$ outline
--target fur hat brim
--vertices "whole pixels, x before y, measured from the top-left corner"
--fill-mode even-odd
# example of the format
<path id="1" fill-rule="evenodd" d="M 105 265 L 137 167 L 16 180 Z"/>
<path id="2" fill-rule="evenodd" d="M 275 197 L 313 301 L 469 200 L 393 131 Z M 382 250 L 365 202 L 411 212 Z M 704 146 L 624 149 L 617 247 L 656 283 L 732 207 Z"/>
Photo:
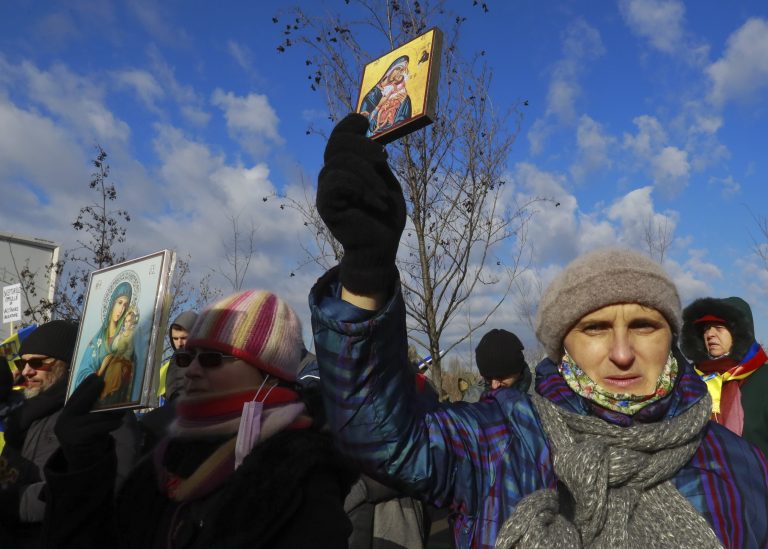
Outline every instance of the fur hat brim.
<path id="1" fill-rule="evenodd" d="M 719 298 L 698 298 L 683 310 L 683 325 L 680 341 L 681 349 L 688 359 L 695 363 L 710 359 L 703 337 L 703 328 L 706 322 L 706 317 L 718 318 L 723 320 L 733 339 L 733 344 L 729 356 L 737 360 L 741 361 L 755 340 L 753 319 L 751 309 L 747 303 L 739 297 Z"/>

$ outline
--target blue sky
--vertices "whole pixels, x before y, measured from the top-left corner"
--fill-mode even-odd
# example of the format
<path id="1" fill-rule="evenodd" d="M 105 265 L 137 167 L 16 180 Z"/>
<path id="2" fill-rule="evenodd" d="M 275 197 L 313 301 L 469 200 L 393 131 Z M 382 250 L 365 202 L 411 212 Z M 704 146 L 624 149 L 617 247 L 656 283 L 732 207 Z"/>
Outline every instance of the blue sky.
<path id="1" fill-rule="evenodd" d="M 230 215 L 255 225 L 257 250 L 247 284 L 271 289 L 287 297 L 306 319 L 306 292 L 320 270 L 309 267 L 289 276 L 303 257 L 301 243 L 310 241 L 298 216 L 261 199 L 276 192 L 300 193 L 301 184 L 313 184 L 321 162 L 323 141 L 305 133 L 308 121 L 322 121 L 326 109 L 321 94 L 310 91 L 300 53 L 279 54 L 282 29 L 271 20 L 284 2 L 244 2 L 71 0 L 66 2 L 7 0 L 0 5 L 0 202 L 0 230 L 52 239 L 72 248 L 75 236 L 69 225 L 92 195 L 87 187 L 94 142 L 106 148 L 122 206 L 133 215 L 129 228 L 130 253 L 136 256 L 166 247 L 191 255 L 196 277 L 225 262 L 223 250 L 231 232 Z M 468 53 L 483 49 L 494 72 L 492 99 L 500 105 L 528 99 L 523 126 L 508 162 L 509 178 L 517 196 L 551 195 L 561 205 L 542 207 L 528 228 L 533 263 L 523 280 L 547 282 L 574 256 L 600 245 L 621 244 L 643 249 L 645 226 L 666 227 L 673 239 L 663 264 L 679 285 L 684 303 L 703 295 L 741 295 L 753 305 L 759 340 L 768 341 L 768 273 L 753 252 L 753 238 L 761 237 L 751 216 L 765 211 L 768 164 L 768 4 L 762 1 L 662 0 L 488 2 L 490 12 L 485 14 L 469 0 L 455 1 L 448 6 L 469 16 L 461 48 Z M 510 302 L 488 325 L 519 330 L 530 345 L 532 338 Z M 341 0 L 301 3 L 311 10 L 349 10 Z M 473 315 L 492 299 L 492 288 L 471 304 Z"/>

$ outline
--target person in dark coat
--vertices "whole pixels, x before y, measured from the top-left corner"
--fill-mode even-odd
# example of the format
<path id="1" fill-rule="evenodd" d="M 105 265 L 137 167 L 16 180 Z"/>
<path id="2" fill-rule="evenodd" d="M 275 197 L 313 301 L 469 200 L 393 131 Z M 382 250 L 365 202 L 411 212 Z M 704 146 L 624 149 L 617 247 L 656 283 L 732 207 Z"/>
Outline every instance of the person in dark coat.
<path id="1" fill-rule="evenodd" d="M 179 314 L 170 325 L 168 335 L 171 347 L 175 351 L 185 348 L 190 333 L 197 319 L 198 315 L 194 310 L 187 310 Z M 182 392 L 184 384 L 184 372 L 176 365 L 174 360 L 171 357 L 166 375 L 165 382 L 165 397 L 168 402 L 175 400 Z"/>
<path id="2" fill-rule="evenodd" d="M 19 548 L 40 546 L 41 526 L 46 510 L 45 491 L 47 479 L 43 473 L 44 464 L 59 447 L 54 428 L 64 405 L 68 375 L 78 332 L 78 324 L 60 319 L 38 326 L 21 344 L 18 363 L 25 379 L 24 402 L 8 415 L 5 426 L 5 445 L 0 456 L 0 522 L 6 531 L 6 536 L 0 539 L 0 546 Z M 116 449 L 114 483 L 120 483 L 133 465 L 138 451 L 138 431 L 134 415 L 128 411 L 115 414 L 116 422 L 106 434 Z"/>
<path id="3" fill-rule="evenodd" d="M 524 393 L 528 391 L 532 380 L 532 375 L 523 354 L 524 346 L 520 340 L 515 334 L 503 329 L 491 329 L 481 339 L 475 350 L 476 364 L 481 376 L 480 380 L 469 387 L 463 396 L 462 401 L 467 402 L 478 402 L 484 393 L 504 387 L 512 387 Z"/>
<path id="4" fill-rule="evenodd" d="M 114 456 L 110 442 L 103 436 L 111 419 L 108 413 L 88 414 L 102 382 L 96 377 L 88 378 L 71 397 L 56 428 L 63 449 L 54 455 L 47 465 L 49 511 L 45 524 L 46 541 L 49 547 L 194 548 L 292 548 L 311 547 L 346 548 L 351 526 L 342 505 L 355 475 L 345 460 L 337 452 L 330 437 L 313 426 L 313 416 L 294 389 L 301 362 L 301 327 L 295 312 L 274 293 L 249 289 L 224 298 L 203 311 L 190 334 L 185 350 L 176 351 L 176 363 L 185 373 L 185 389 L 176 406 L 176 416 L 169 433 L 134 470 L 116 499 L 113 492 Z"/>
<path id="5" fill-rule="evenodd" d="M 344 508 L 351 522 L 352 530 L 349 540 L 349 549 L 420 549 L 425 547 L 430 529 L 430 518 L 422 502 L 404 494 L 400 490 L 382 483 L 362 473 L 350 490 L 344 502 Z M 297 379 L 305 400 L 317 400 L 317 404 L 322 408 L 322 398 L 319 387 L 320 379 L 316 356 L 303 348 L 301 366 Z M 437 394 L 432 392 L 428 385 L 421 385 L 419 393 L 427 401 L 437 402 Z"/>
<path id="6" fill-rule="evenodd" d="M 681 349 L 694 364 L 698 372 L 706 383 L 713 402 L 713 419 L 760 448 L 768 456 L 768 369 L 765 365 L 768 357 L 762 347 L 755 339 L 753 319 L 751 309 L 747 302 L 737 296 L 720 299 L 709 297 L 695 300 L 683 312 L 684 323 L 681 335 Z"/>
<path id="7" fill-rule="evenodd" d="M 145 454 L 153 448 L 161 438 L 165 436 L 170 425 L 174 418 L 176 399 L 182 394 L 184 383 L 184 373 L 175 362 L 176 357 L 172 356 L 164 366 L 165 370 L 164 392 L 162 396 L 161 405 L 142 415 L 139 422 L 142 434 L 141 455 Z M 168 340 L 173 351 L 181 350 L 185 348 L 190 332 L 198 316 L 195 311 L 187 310 L 176 316 L 170 326 L 168 332 Z"/>

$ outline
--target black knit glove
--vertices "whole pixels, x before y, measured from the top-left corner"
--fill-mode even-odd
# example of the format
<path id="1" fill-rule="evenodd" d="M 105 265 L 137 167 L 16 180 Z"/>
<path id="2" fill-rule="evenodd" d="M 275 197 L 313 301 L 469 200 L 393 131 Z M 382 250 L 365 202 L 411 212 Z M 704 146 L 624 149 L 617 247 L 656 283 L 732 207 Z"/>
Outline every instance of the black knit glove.
<path id="1" fill-rule="evenodd" d="M 0 458 L 0 489 L 5 489 L 13 485 L 23 486 L 35 483 L 41 480 L 39 469 L 35 463 L 21 455 L 21 452 L 12 447 L 5 447 Z"/>
<path id="2" fill-rule="evenodd" d="M 114 447 L 110 432 L 118 428 L 122 421 L 125 411 L 116 411 L 89 413 L 101 393 L 104 383 L 103 379 L 95 374 L 91 374 L 83 380 L 70 397 L 63 409 L 56 423 L 54 430 L 58 438 L 65 458 L 70 469 L 75 470 L 87 468 L 104 453 L 110 451 Z"/>
<path id="3" fill-rule="evenodd" d="M 406 209 L 402 190 L 398 181 L 387 164 L 387 154 L 382 145 L 367 138 L 368 119 L 358 114 L 350 114 L 337 124 L 330 136 L 324 155 L 325 164 L 319 175 L 316 203 L 319 214 L 333 235 L 343 245 L 344 253 L 340 267 L 340 280 L 343 286 L 354 293 L 367 295 L 386 292 L 397 275 L 395 259 L 400 238 L 405 225 Z"/>

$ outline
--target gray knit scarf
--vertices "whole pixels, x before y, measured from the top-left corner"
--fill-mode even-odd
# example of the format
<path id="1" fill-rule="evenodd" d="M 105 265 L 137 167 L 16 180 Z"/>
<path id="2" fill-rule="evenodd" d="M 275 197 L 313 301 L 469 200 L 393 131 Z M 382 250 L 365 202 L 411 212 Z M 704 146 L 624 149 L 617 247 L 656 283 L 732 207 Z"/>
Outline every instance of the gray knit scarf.
<path id="1" fill-rule="evenodd" d="M 592 416 L 584 416 L 569 412 L 538 395 L 531 395 L 550 445 L 555 473 L 558 479 L 558 490 L 539 490 L 522 499 L 501 529 L 495 544 L 496 549 L 525 548 L 544 549 L 567 548 L 685 548 L 698 549 L 721 548 L 721 544 L 708 523 L 679 492 L 670 480 L 693 455 L 700 444 L 703 429 L 710 417 L 711 401 L 708 395 L 678 417 L 653 423 L 621 427 Z"/>

